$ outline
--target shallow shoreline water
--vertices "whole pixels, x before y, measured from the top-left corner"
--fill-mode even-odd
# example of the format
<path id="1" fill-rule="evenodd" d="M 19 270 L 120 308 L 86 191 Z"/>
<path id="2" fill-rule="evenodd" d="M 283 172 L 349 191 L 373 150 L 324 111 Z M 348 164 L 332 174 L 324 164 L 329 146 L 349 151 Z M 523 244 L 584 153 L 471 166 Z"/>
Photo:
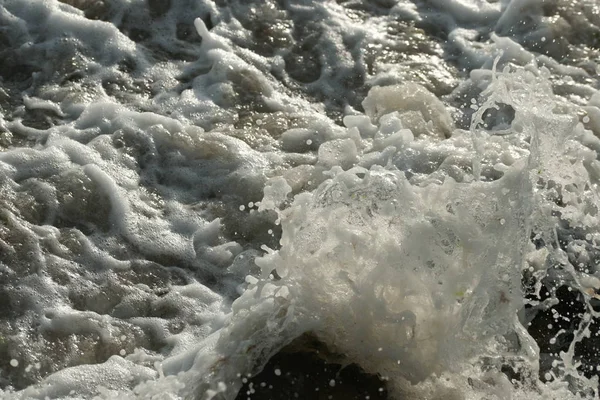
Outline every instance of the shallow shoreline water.
<path id="1" fill-rule="evenodd" d="M 598 390 L 599 213 L 598 193 L 600 136 L 600 6 L 593 0 L 412 0 L 342 1 L 8 0 L 0 6 L 0 346 L 0 399 L 236 398 L 246 379 L 259 374 L 280 350 L 308 335 L 337 359 L 302 359 L 299 364 L 357 365 L 368 374 L 385 378 L 385 394 L 392 398 L 510 399 L 597 398 Z M 349 396 L 339 385 L 329 396 Z"/>

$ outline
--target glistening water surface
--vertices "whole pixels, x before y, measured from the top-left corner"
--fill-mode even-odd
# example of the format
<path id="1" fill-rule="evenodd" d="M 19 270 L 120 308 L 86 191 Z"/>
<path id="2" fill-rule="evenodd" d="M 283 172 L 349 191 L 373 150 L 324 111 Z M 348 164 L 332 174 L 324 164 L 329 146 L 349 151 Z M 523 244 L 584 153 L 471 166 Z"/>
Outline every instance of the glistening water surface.
<path id="1" fill-rule="evenodd" d="M 600 285 L 600 161 L 600 4 L 595 0 L 63 0 L 4 0 L 0 8 L 0 399 L 164 399 L 307 398 L 480 399 L 589 399 L 598 398 Z"/>

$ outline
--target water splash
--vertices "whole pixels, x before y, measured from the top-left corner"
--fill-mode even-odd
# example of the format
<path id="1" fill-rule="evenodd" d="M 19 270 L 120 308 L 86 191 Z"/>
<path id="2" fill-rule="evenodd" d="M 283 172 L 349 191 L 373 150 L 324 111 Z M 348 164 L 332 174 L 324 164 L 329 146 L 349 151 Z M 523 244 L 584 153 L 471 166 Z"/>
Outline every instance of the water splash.
<path id="1" fill-rule="evenodd" d="M 557 357 L 553 383 L 540 382 L 540 349 L 526 329 L 522 275 L 533 272 L 539 281 L 557 267 L 543 259 L 534 272 L 533 257 L 540 252 L 539 237 L 544 243 L 547 259 L 555 257 L 577 290 L 584 290 L 583 275 L 568 266 L 565 253 L 551 241 L 556 226 L 566 214 L 574 224 L 588 218 L 566 205 L 590 197 L 590 178 L 584 165 L 585 151 L 569 152 L 570 147 L 582 147 L 575 139 L 583 133 L 570 109 L 561 109 L 551 94 L 544 69 L 529 68 L 491 72 L 482 103 L 473 120 L 473 178 L 459 183 L 447 175 L 441 184 L 415 185 L 394 165 L 330 169 L 325 180 L 313 192 L 302 192 L 286 203 L 292 188 L 281 178 L 272 180 L 265 191 L 262 207 L 276 209 L 283 231 L 280 250 L 265 248 L 266 255 L 256 260 L 262 274 L 247 279 L 249 289 L 235 302 L 225 327 L 213 335 L 209 346 L 197 353 L 192 375 L 206 378 L 189 386 L 198 394 L 220 382 L 227 383 L 226 399 L 234 396 L 241 383 L 238 374 L 256 374 L 276 351 L 308 331 L 350 361 L 360 364 L 366 371 L 387 377 L 392 396 L 400 398 L 438 396 L 507 398 L 544 397 L 553 389 L 562 396 L 595 395 L 597 383 L 579 373 L 573 356 L 575 344 L 588 334 L 589 318 L 584 318 L 568 351 Z M 502 140 L 505 149 L 524 149 L 529 154 L 504 167 L 501 179 L 478 180 L 493 131 L 480 130 L 485 112 L 503 103 L 516 110 L 511 125 L 493 140 Z M 562 194 L 561 215 L 556 215 L 556 192 Z M 180 361 L 164 363 L 173 372 Z M 397 150 L 396 157 L 401 158 L 410 145 Z"/>

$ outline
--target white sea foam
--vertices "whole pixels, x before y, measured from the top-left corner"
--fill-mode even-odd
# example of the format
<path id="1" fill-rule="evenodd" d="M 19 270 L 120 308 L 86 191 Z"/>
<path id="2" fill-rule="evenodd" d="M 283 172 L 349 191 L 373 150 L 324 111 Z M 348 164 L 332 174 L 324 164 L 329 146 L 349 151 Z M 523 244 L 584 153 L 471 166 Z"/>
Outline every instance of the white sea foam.
<path id="1" fill-rule="evenodd" d="M 0 351 L 3 357 L 0 398 L 123 398 L 235 398 L 244 377 L 258 373 L 272 355 L 307 332 L 370 373 L 385 375 L 390 393 L 397 398 L 500 399 L 594 398 L 599 378 L 582 369 L 594 366 L 593 343 L 600 274 L 597 267 L 600 106 L 593 35 L 600 25 L 593 0 L 558 7 L 541 0 L 491 2 L 476 0 L 443 1 L 255 3 L 107 1 L 46 1 L 8 0 L 0 9 L 3 53 L 0 132 Z M 555 293 L 568 286 L 582 312 L 556 311 L 570 304 Z M 557 314 L 551 323 L 538 316 L 551 310 Z M 536 321 L 543 321 L 546 330 L 534 332 Z M 560 322 L 569 321 L 570 339 Z"/>

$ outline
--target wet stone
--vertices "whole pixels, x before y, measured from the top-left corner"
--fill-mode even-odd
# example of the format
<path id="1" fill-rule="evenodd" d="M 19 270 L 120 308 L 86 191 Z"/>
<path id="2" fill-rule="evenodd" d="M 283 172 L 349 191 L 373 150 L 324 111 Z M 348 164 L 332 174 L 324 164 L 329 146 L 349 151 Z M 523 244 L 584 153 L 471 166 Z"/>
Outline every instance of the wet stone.
<path id="1" fill-rule="evenodd" d="M 386 383 L 381 377 L 366 373 L 359 365 L 351 364 L 344 367 L 340 364 L 329 362 L 322 358 L 319 353 L 306 349 L 301 351 L 293 344 L 272 357 L 262 371 L 254 377 L 248 379 L 238 393 L 236 400 L 285 400 L 296 399 L 335 400 L 389 399 Z"/>

